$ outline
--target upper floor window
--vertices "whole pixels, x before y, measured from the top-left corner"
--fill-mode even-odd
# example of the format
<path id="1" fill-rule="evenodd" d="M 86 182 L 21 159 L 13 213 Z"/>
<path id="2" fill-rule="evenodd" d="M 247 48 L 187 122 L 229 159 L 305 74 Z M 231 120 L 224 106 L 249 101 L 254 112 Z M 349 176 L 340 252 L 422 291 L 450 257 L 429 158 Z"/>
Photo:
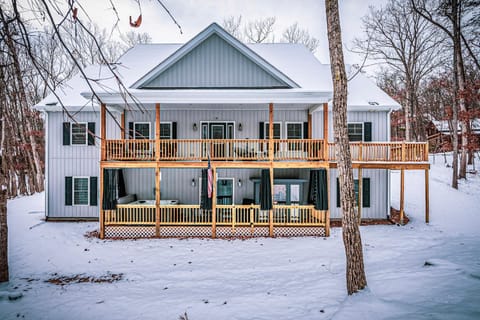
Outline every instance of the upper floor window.
<path id="1" fill-rule="evenodd" d="M 302 139 L 303 137 L 303 127 L 302 129 L 303 123 L 288 123 L 286 124 L 287 134 L 287 139 Z"/>
<path id="2" fill-rule="evenodd" d="M 160 126 L 160 139 L 172 139 L 172 123 L 168 122 L 170 123 L 161 123 Z"/>
<path id="3" fill-rule="evenodd" d="M 353 142 L 358 141 L 363 141 L 363 123 L 348 123 L 348 133 L 349 141 Z"/>
<path id="4" fill-rule="evenodd" d="M 74 145 L 86 145 L 87 143 L 87 135 L 88 137 L 87 130 L 87 123 L 72 123 L 71 126 L 71 144 Z"/>
<path id="5" fill-rule="evenodd" d="M 63 122 L 63 145 L 95 145 L 95 122 Z"/>
<path id="6" fill-rule="evenodd" d="M 150 139 L 150 123 L 148 122 L 134 122 L 134 139 Z"/>
<path id="7" fill-rule="evenodd" d="M 281 139 L 281 123 L 278 122 L 274 122 L 273 125 L 273 139 Z M 265 135 L 265 139 L 269 139 L 269 124 L 270 123 L 266 122 L 263 124 L 265 125 L 264 129 Z"/>

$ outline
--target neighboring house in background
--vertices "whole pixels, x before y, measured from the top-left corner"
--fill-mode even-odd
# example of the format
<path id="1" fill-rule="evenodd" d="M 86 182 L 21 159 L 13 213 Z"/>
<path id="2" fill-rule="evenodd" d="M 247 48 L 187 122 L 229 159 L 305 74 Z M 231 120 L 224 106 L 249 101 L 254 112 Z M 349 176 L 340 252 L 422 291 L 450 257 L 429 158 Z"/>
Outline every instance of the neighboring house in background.
<path id="1" fill-rule="evenodd" d="M 57 93 L 75 121 L 68 117 L 55 96 L 51 94 L 35 107 L 46 113 L 46 218 L 50 220 L 71 219 L 100 219 L 100 237 L 127 236 L 223 236 L 328 235 L 330 218 L 341 218 L 333 133 L 331 103 L 333 94 L 329 65 L 322 64 L 301 44 L 243 44 L 216 24 L 212 24 L 184 45 L 172 44 L 137 45 L 124 54 L 113 67 L 116 75 L 128 91 L 121 89 L 107 66 L 91 66 L 85 72 L 99 81 L 93 82 L 95 97 L 79 74 Z M 390 212 L 390 169 L 424 169 L 428 179 L 427 143 L 390 142 L 390 112 L 401 107 L 361 73 L 348 83 L 348 129 L 355 172 L 355 187 L 362 219 L 386 219 Z"/>
<path id="2" fill-rule="evenodd" d="M 445 120 L 431 120 L 427 126 L 427 135 L 430 148 L 431 152 L 445 152 L 453 150 L 451 138 L 451 121 Z M 478 151 L 480 148 L 480 119 L 475 118 L 470 121 L 470 129 L 471 135 L 469 136 L 469 140 L 472 150 Z M 458 133 L 459 144 L 458 148 L 461 149 L 461 138 L 462 136 L 461 131 L 460 124 L 458 124 L 457 135 Z"/>

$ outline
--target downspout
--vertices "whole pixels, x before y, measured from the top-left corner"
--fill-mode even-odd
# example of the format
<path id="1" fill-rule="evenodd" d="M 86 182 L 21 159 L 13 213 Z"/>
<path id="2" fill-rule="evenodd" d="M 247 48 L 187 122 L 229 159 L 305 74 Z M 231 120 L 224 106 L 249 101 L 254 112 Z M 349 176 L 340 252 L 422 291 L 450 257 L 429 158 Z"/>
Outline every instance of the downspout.
<path id="1" fill-rule="evenodd" d="M 48 112 L 43 110 L 42 114 L 44 114 L 44 129 L 45 135 L 44 133 L 45 149 L 45 166 L 44 181 L 45 203 L 45 219 L 48 220 L 49 204 L 48 198 L 49 192 L 48 194 L 49 186 L 48 180 L 49 174 L 49 145 L 48 132 L 49 128 L 48 123 Z"/>

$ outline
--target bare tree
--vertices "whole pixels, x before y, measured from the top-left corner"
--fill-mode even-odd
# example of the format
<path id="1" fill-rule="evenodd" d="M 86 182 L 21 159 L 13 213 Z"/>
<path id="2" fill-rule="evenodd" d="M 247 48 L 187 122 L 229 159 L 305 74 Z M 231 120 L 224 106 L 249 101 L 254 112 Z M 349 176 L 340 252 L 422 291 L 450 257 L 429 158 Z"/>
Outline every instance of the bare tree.
<path id="1" fill-rule="evenodd" d="M 239 40 L 242 41 L 243 37 L 242 28 L 241 30 L 242 20 L 242 16 L 240 15 L 236 17 L 234 16 L 230 16 L 226 18 L 224 18 L 222 23 L 222 27 L 233 36 Z"/>
<path id="2" fill-rule="evenodd" d="M 325 0 L 330 58 L 334 93 L 333 102 L 334 135 L 335 141 L 335 153 L 338 160 L 338 169 L 341 198 L 341 208 L 343 212 L 342 219 L 342 230 L 346 256 L 346 270 L 347 290 L 349 295 L 363 289 L 367 285 L 364 267 L 363 255 L 361 237 L 358 222 L 358 212 L 355 203 L 355 199 L 353 173 L 347 127 L 347 80 L 343 55 L 340 21 L 337 0 Z"/>
<path id="3" fill-rule="evenodd" d="M 365 33 L 365 38 L 357 38 L 354 42 L 356 49 L 367 55 L 371 59 L 386 65 L 401 77 L 405 94 L 401 102 L 404 111 L 405 121 L 405 137 L 407 141 L 418 140 L 425 140 L 425 134 L 424 130 L 425 124 L 422 120 L 423 111 L 419 109 L 418 99 L 417 99 L 422 80 L 434 70 L 443 64 L 442 53 L 444 49 L 442 47 L 443 37 L 436 32 L 434 28 L 412 9 L 410 5 L 398 0 L 390 0 L 385 6 L 378 9 L 371 7 L 368 15 L 363 18 L 363 25 Z"/>
<path id="4" fill-rule="evenodd" d="M 300 28 L 297 22 L 288 27 L 283 33 L 282 37 L 282 41 L 289 43 L 299 43 L 304 44 L 313 54 L 319 46 L 320 41 L 309 34 L 308 30 Z"/>
<path id="5" fill-rule="evenodd" d="M 244 30 L 245 40 L 252 43 L 274 42 L 274 25 L 276 21 L 276 17 L 267 17 L 267 18 L 256 20 L 247 24 Z"/>
<path id="6" fill-rule="evenodd" d="M 457 120 L 459 120 L 462 137 L 461 144 L 461 149 L 460 166 L 458 170 L 457 156 L 458 140 L 456 133 L 452 138 L 454 153 L 453 166 L 452 187 L 458 188 L 457 181 L 457 176 L 461 179 L 466 178 L 469 124 L 467 118 L 467 109 L 464 96 L 465 90 L 465 72 L 463 50 L 465 47 L 468 52 L 472 52 L 464 34 L 463 28 L 465 23 L 466 17 L 470 14 L 478 14 L 479 0 L 412 0 L 410 2 L 414 10 L 426 20 L 434 26 L 451 40 L 453 47 L 453 57 L 454 85 L 456 98 L 453 107 L 453 124 L 456 129 Z M 475 61 L 478 68 L 478 61 L 474 54 L 471 54 L 471 58 Z"/>
<path id="7" fill-rule="evenodd" d="M 152 40 L 151 36 L 147 33 L 141 33 L 133 31 L 130 31 L 126 33 L 121 35 L 120 37 L 122 41 L 122 45 L 123 51 L 127 50 L 132 47 L 138 44 L 147 44 L 152 42 Z"/>

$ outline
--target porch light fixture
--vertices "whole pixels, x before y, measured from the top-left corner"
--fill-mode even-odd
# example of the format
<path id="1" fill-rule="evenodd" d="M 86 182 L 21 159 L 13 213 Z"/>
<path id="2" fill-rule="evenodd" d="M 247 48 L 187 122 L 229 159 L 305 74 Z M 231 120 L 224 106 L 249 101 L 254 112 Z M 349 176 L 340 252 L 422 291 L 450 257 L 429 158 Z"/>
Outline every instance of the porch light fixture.
<path id="1" fill-rule="evenodd" d="M 191 186 L 194 187 L 196 186 L 196 183 L 195 178 L 192 178 L 191 182 Z"/>
<path id="2" fill-rule="evenodd" d="M 238 187 L 242 187 L 242 180 L 240 179 L 238 179 L 237 183 Z"/>
<path id="3" fill-rule="evenodd" d="M 242 123 L 239 123 L 238 126 L 238 131 L 242 131 L 243 130 L 242 125 Z"/>
<path id="4" fill-rule="evenodd" d="M 197 129 L 197 124 L 195 123 L 193 123 L 193 128 L 192 126 L 193 131 L 197 131 L 198 127 Z"/>

